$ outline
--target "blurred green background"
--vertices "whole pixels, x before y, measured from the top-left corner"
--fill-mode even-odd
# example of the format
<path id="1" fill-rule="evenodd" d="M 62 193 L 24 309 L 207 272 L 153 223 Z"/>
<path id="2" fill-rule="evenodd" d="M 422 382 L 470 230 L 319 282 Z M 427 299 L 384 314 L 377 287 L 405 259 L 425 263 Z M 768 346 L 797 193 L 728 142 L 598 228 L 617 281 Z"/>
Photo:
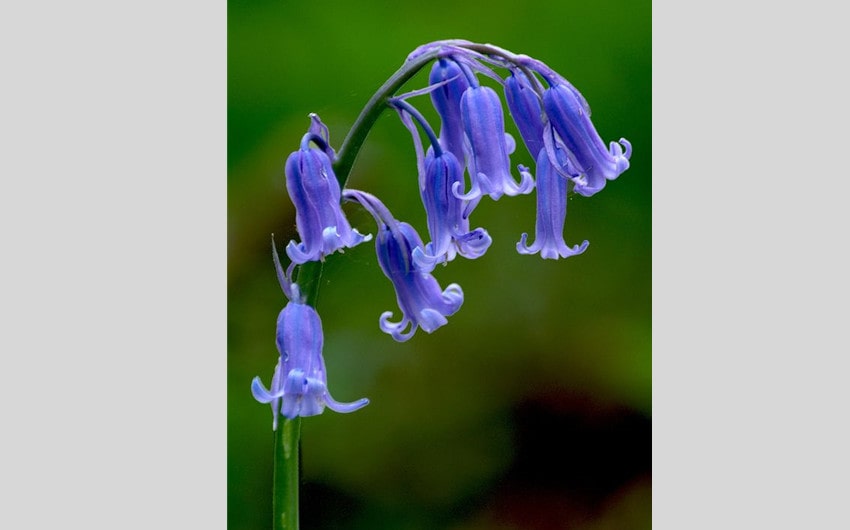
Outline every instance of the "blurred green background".
<path id="1" fill-rule="evenodd" d="M 557 262 L 518 254 L 514 248 L 522 232 L 534 233 L 535 195 L 482 201 L 472 217 L 472 227 L 485 226 L 495 241 L 485 256 L 475 261 L 459 259 L 434 272 L 443 287 L 457 281 L 465 292 L 464 306 L 431 336 L 419 330 L 411 341 L 399 345 L 378 329 L 378 316 L 387 309 L 400 316 L 392 287 L 378 267 L 371 242 L 328 258 L 318 305 L 325 331 L 325 353 L 331 393 L 342 402 L 368 396 L 371 405 L 353 414 L 326 413 L 303 421 L 301 516 L 304 529 L 638 529 L 651 527 L 651 4 L 648 0 L 596 2 L 389 3 L 257 1 L 228 1 L 228 527 L 233 530 L 266 529 L 271 527 L 272 432 L 270 407 L 252 400 L 250 380 L 258 374 L 268 385 L 276 360 L 275 319 L 286 301 L 277 284 L 270 253 L 269 234 L 274 233 L 280 248 L 296 236 L 293 207 L 286 192 L 282 165 L 309 125 L 308 113 L 316 111 L 330 128 L 332 145 L 337 148 L 365 102 L 417 45 L 453 37 L 490 43 L 540 59 L 569 79 L 589 101 L 596 127 L 606 143 L 624 136 L 634 144 L 630 169 L 593 198 L 574 197 L 569 200 L 565 236 L 568 245 L 590 240 L 586 254 Z M 410 222 L 427 239 L 424 213 L 417 193 L 415 159 L 410 135 L 393 113 L 386 112 L 371 131 L 348 184 L 380 196 L 397 218 Z M 349 203 L 345 208 L 353 225 L 366 234 L 376 232 L 372 219 Z M 533 164 L 517 134 L 518 146 L 511 163 Z M 424 86 L 425 71 L 406 86 L 407 91 Z M 412 101 L 431 118 L 427 96 Z"/>

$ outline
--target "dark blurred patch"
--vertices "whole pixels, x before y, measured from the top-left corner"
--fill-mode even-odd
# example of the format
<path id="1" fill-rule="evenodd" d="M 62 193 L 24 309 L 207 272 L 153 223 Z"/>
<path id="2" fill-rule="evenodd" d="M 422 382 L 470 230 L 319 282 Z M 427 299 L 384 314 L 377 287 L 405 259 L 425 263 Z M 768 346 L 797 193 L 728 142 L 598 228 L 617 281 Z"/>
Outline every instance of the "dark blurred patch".
<path id="1" fill-rule="evenodd" d="M 516 452 L 514 464 L 497 487 L 492 503 L 491 516 L 499 521 L 530 530 L 585 528 L 606 511 L 610 500 L 637 482 L 648 489 L 651 478 L 651 419 L 636 411 L 595 402 L 586 395 L 574 395 L 562 392 L 542 394 L 520 403 L 515 410 Z"/>
<path id="2" fill-rule="evenodd" d="M 319 484 L 302 484 L 300 522 L 302 528 L 313 530 L 335 530 L 344 529 L 348 530 L 365 529 L 422 530 L 449 528 L 458 515 L 466 513 L 464 509 L 438 510 L 426 510 L 421 507 L 396 503 L 364 502 L 337 489 Z"/>
<path id="3" fill-rule="evenodd" d="M 517 435 L 517 458 L 507 476 L 508 482 L 562 489 L 586 497 L 590 500 L 599 500 L 627 481 L 651 469 L 651 420 L 638 412 L 617 406 L 609 406 L 592 401 L 588 395 L 573 395 L 565 393 L 553 393 L 536 397 L 518 404 L 515 410 L 515 423 Z"/>
<path id="4" fill-rule="evenodd" d="M 312 483 L 302 483 L 300 494 L 300 523 L 304 529 L 327 530 L 343 528 L 351 528 L 351 523 L 355 516 L 363 510 L 365 504 L 356 498 L 341 491 L 322 484 Z"/>
<path id="5" fill-rule="evenodd" d="M 605 529 L 633 530 L 650 527 L 651 499 L 651 419 L 636 411 L 595 401 L 588 395 L 554 391 L 533 396 L 518 404 L 513 413 L 516 440 L 514 463 L 499 481 L 487 486 L 471 498 L 465 498 L 444 509 L 427 511 L 409 506 L 365 502 L 342 491 L 322 484 L 303 484 L 302 489 L 302 523 L 305 528 L 318 529 L 356 528 L 476 528 L 543 530 L 582 529 L 590 530 Z"/>

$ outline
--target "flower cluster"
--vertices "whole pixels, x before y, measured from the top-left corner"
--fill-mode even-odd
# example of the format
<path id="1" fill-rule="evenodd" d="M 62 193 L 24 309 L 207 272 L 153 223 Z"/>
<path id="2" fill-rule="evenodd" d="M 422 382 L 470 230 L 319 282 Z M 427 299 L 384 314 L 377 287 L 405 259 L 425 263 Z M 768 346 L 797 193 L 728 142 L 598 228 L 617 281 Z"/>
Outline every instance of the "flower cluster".
<path id="1" fill-rule="evenodd" d="M 291 241 L 285 249 L 292 263 L 285 274 L 274 251 L 275 262 L 281 284 L 290 301 L 278 319 L 277 343 L 281 356 L 269 391 L 256 378 L 252 387 L 256 400 L 272 404 L 276 420 L 278 411 L 287 418 L 320 414 L 325 405 L 341 413 L 364 407 L 366 399 L 342 405 L 328 395 L 323 359 L 321 323 L 315 309 L 305 303 L 296 284 L 290 282 L 293 268 L 372 239 L 349 226 L 341 207 L 343 200 L 357 203 L 373 216 L 377 225 L 375 244 L 379 265 L 395 289 L 402 320 L 391 322 L 392 311 L 385 311 L 379 318 L 379 328 L 399 342 L 409 340 L 420 327 L 429 334 L 445 324 L 463 303 L 463 289 L 454 283 L 443 290 L 432 274 L 435 267 L 461 257 L 472 260 L 484 255 L 493 241 L 485 228 L 471 228 L 470 216 L 485 195 L 493 200 L 537 191 L 537 210 L 534 242 L 529 244 L 524 232 L 515 247 L 520 254 L 538 254 L 545 259 L 567 258 L 585 252 L 589 242 L 569 246 L 563 237 L 568 192 L 590 198 L 628 168 L 632 145 L 622 138 L 606 147 L 590 119 L 590 109 L 582 94 L 563 77 L 541 61 L 491 45 L 459 40 L 446 40 L 426 44 L 411 52 L 400 72 L 411 74 L 433 61 L 426 87 L 401 95 L 387 94 L 374 100 L 395 110 L 412 136 L 417 163 L 419 191 L 427 219 L 429 242 L 425 243 L 410 224 L 397 220 L 377 197 L 363 191 L 341 187 L 347 176 L 338 179 L 333 167 L 340 160 L 330 144 L 328 130 L 315 113 L 298 149 L 287 159 L 285 168 L 287 189 L 296 209 L 296 227 L 302 242 Z M 479 81 L 479 75 L 495 80 L 501 88 L 508 112 L 535 164 L 534 171 L 520 164 L 513 173 L 510 160 L 517 143 L 505 129 L 506 115 L 499 92 Z M 439 134 L 409 100 L 427 94 L 440 120 Z"/>

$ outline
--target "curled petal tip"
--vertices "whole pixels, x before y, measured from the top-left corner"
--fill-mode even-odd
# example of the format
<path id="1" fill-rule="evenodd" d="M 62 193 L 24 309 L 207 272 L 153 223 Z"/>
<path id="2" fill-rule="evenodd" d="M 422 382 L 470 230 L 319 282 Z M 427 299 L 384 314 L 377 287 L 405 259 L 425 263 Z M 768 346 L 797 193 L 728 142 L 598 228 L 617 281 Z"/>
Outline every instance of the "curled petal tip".
<path id="1" fill-rule="evenodd" d="M 353 402 L 345 403 L 338 402 L 331 397 L 329 393 L 326 393 L 324 398 L 327 406 L 332 410 L 339 413 L 348 413 L 353 412 L 362 408 L 369 404 L 369 399 L 366 398 L 362 398 Z"/>
<path id="2" fill-rule="evenodd" d="M 464 300 L 464 294 L 459 284 L 452 283 L 443 291 L 442 296 L 445 301 L 449 304 L 450 308 L 449 312 L 445 313 L 448 316 L 454 314 L 461 306 Z"/>
<path id="3" fill-rule="evenodd" d="M 447 324 L 448 320 L 439 312 L 430 308 L 425 308 L 420 312 L 418 320 L 420 326 L 426 333 L 431 333 L 443 325 Z"/>
<path id="4" fill-rule="evenodd" d="M 478 173 L 476 178 L 472 178 L 472 184 L 470 189 L 466 194 L 461 193 L 462 182 L 456 182 L 452 184 L 452 194 L 458 199 L 466 201 L 472 201 L 477 199 L 486 194 L 490 194 L 490 182 L 486 175 L 482 173 Z"/>
<path id="5" fill-rule="evenodd" d="M 256 376 L 252 381 L 251 388 L 252 394 L 257 401 L 261 403 L 270 403 L 274 399 L 278 397 L 274 395 L 268 390 L 265 387 L 261 381 L 260 377 Z"/>
<path id="6" fill-rule="evenodd" d="M 521 179 L 519 184 L 514 192 L 509 194 L 515 195 L 526 194 L 530 193 L 535 187 L 535 182 L 530 172 L 528 171 L 520 171 Z"/>
<path id="7" fill-rule="evenodd" d="M 323 254 L 329 254 L 343 245 L 340 241 L 341 237 L 336 226 L 329 226 L 324 228 L 322 232 L 323 246 Z"/>
<path id="8" fill-rule="evenodd" d="M 288 256 L 293 263 L 300 264 L 313 260 L 315 258 L 309 253 L 306 250 L 303 243 L 298 244 L 293 240 L 286 246 L 286 252 Z"/>
<path id="9" fill-rule="evenodd" d="M 623 147 L 620 143 L 611 142 L 609 148 L 609 152 L 616 163 L 616 169 L 612 176 L 605 177 L 612 181 L 629 168 L 629 157 L 631 153 L 631 145 L 626 141 L 625 145 L 627 153 L 624 154 Z"/>
<path id="10" fill-rule="evenodd" d="M 475 259 L 484 255 L 492 243 L 492 239 L 488 232 L 482 228 L 478 228 L 458 238 L 458 245 L 461 255 L 468 259 Z"/>
<path id="11" fill-rule="evenodd" d="M 630 159 L 632 152 L 632 146 L 630 142 L 624 138 L 620 138 L 619 142 L 625 147 L 625 155 L 624 153 L 625 158 Z"/>
<path id="12" fill-rule="evenodd" d="M 432 272 L 436 266 L 441 260 L 439 256 L 432 256 L 423 251 L 421 247 L 416 247 L 412 253 L 412 257 L 414 266 L 419 272 L 428 273 Z M 443 260 L 445 260 L 445 256 L 443 256 Z"/>
<path id="13" fill-rule="evenodd" d="M 535 249 L 533 245 L 530 248 L 527 244 L 528 233 L 522 233 L 520 241 L 516 244 L 516 248 L 518 253 L 524 255 L 530 255 L 535 253 L 540 249 Z"/>
<path id="14" fill-rule="evenodd" d="M 599 186 L 595 187 L 585 186 L 578 182 L 577 181 L 574 189 L 575 193 L 585 197 L 590 197 L 594 195 L 598 192 L 604 188 Z"/>
<path id="15" fill-rule="evenodd" d="M 417 328 L 417 324 L 408 319 L 405 315 L 402 320 L 396 323 L 389 322 L 389 318 L 391 318 L 393 313 L 390 311 L 386 311 L 379 317 L 379 326 L 381 330 L 390 335 L 398 342 L 404 342 L 412 338 Z M 405 334 L 404 329 L 410 325 L 409 331 Z"/>
<path id="16" fill-rule="evenodd" d="M 582 253 L 587 249 L 589 245 L 589 241 L 588 240 L 584 240 L 580 245 L 575 245 L 574 247 L 576 254 L 578 254 Z"/>

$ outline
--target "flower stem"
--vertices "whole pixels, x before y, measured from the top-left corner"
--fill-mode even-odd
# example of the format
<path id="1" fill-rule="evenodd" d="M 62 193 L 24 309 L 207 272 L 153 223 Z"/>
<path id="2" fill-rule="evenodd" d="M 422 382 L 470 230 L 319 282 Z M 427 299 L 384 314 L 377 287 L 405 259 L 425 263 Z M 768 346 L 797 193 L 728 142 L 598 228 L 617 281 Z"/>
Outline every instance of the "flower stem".
<path id="1" fill-rule="evenodd" d="M 273 522 L 272 530 L 299 530 L 299 486 L 300 474 L 299 465 L 300 451 L 299 444 L 301 421 L 300 416 L 291 420 L 283 418 L 275 434 L 274 469 Z"/>
<path id="2" fill-rule="evenodd" d="M 274 437 L 273 507 L 273 530 L 299 530 L 300 442 L 301 418 L 297 417 L 291 420 L 281 416 Z M 307 304 L 315 307 L 318 298 L 319 284 L 323 266 L 323 262 L 308 262 L 298 267 L 296 276 L 293 280 L 297 282 Z"/>
<path id="3" fill-rule="evenodd" d="M 384 83 L 366 104 L 346 137 L 337 153 L 333 168 L 341 187 L 345 186 L 357 155 L 370 130 L 380 115 L 387 106 L 388 99 L 393 95 L 424 66 L 439 56 L 440 50 L 435 49 L 406 62 Z"/>
<path id="4" fill-rule="evenodd" d="M 293 279 L 299 286 L 300 291 L 304 297 L 307 304 L 315 308 L 317 303 L 321 277 L 323 270 L 323 261 L 311 261 L 298 266 Z"/>
<path id="5" fill-rule="evenodd" d="M 301 417 L 291 420 L 281 417 L 275 435 L 273 491 L 273 530 L 299 530 L 299 488 L 300 472 L 299 468 Z M 355 160 L 371 128 L 387 105 L 387 100 L 406 82 L 410 79 L 424 66 L 438 56 L 438 51 L 434 50 L 407 62 L 381 86 L 366 105 L 349 132 L 337 154 L 334 164 L 334 170 L 341 187 L 345 186 Z M 322 273 L 322 262 L 308 262 L 297 267 L 293 280 L 297 282 L 307 304 L 316 307 Z"/>

